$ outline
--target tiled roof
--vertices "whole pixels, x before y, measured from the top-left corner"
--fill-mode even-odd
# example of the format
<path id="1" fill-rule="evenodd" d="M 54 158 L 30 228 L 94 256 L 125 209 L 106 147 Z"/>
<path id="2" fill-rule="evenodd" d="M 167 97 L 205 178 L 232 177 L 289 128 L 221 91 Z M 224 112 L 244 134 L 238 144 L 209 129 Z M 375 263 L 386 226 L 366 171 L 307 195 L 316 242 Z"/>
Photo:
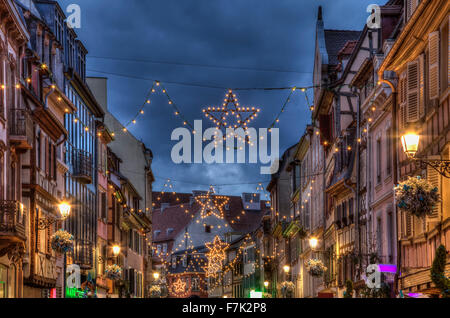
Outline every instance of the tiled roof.
<path id="1" fill-rule="evenodd" d="M 189 202 L 192 194 L 180 193 L 174 195 L 166 193 L 162 197 L 160 192 L 153 192 L 153 201 L 156 203 L 152 213 L 153 233 L 160 231 L 159 235 L 153 237 L 153 241 L 158 242 L 172 240 L 187 226 L 192 219 L 194 215 L 200 211 L 200 205 L 195 202 L 191 204 Z M 240 196 L 228 196 L 229 200 L 228 209 L 224 209 L 225 218 L 234 232 L 245 233 L 253 231 L 260 226 L 262 218 L 271 209 L 266 206 L 266 201 L 261 200 L 261 210 L 245 210 Z M 161 203 L 172 203 L 176 204 L 164 208 L 161 213 Z M 167 229 L 173 229 L 172 233 L 168 233 Z M 181 200 L 175 201 L 177 196 Z M 160 196 L 160 200 L 156 199 Z"/>
<path id="2" fill-rule="evenodd" d="M 337 65 L 339 61 L 338 60 L 338 55 L 341 50 L 346 44 L 349 41 L 354 41 L 358 40 L 361 34 L 361 31 L 339 30 L 325 30 L 325 40 L 327 52 L 329 58 L 328 65 Z"/>
<path id="3" fill-rule="evenodd" d="M 352 54 L 358 42 L 359 41 L 347 41 L 343 48 L 339 51 L 338 56 L 339 57 L 344 56 L 344 55 L 348 56 Z"/>

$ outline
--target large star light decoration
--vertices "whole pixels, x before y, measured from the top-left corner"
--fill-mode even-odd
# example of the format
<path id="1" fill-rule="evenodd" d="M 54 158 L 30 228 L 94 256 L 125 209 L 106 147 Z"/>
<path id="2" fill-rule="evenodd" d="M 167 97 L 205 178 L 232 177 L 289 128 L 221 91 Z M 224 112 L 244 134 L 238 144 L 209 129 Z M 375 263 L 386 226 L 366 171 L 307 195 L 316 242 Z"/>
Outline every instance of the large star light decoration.
<path id="1" fill-rule="evenodd" d="M 215 190 L 211 187 L 207 193 L 203 195 L 199 195 L 195 197 L 195 201 L 201 206 L 201 210 L 200 217 L 203 219 L 213 215 L 219 219 L 223 219 L 224 217 L 223 207 L 229 202 L 229 198 L 225 196 L 215 195 Z"/>
<path id="2" fill-rule="evenodd" d="M 174 284 L 173 283 L 174 292 L 178 294 L 181 293 L 185 292 L 186 284 L 186 282 L 182 281 L 181 278 L 178 278 Z"/>
<path id="3" fill-rule="evenodd" d="M 221 107 L 215 107 L 213 106 L 203 109 L 203 112 L 206 118 L 210 119 L 216 125 L 218 129 L 223 128 L 235 128 L 233 129 L 242 128 L 245 130 L 248 128 L 248 124 L 254 119 L 255 119 L 260 111 L 260 109 L 253 107 L 248 107 L 240 106 L 236 97 L 232 90 L 229 90 L 225 97 L 224 102 Z"/>
<path id="4" fill-rule="evenodd" d="M 213 277 L 217 275 L 222 269 L 223 263 L 226 258 L 226 251 L 229 246 L 229 244 L 222 241 L 219 236 L 216 236 L 213 241 L 205 244 L 208 251 L 206 254 L 208 260 L 208 264 L 206 272 L 206 277 Z"/>

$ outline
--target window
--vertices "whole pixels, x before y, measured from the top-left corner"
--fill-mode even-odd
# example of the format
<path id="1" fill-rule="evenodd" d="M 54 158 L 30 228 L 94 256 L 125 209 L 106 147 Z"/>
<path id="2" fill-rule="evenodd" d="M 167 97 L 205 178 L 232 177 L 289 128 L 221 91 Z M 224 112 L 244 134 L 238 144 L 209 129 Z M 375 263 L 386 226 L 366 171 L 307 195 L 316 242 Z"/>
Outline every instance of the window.
<path id="1" fill-rule="evenodd" d="M 7 298 L 7 267 L 1 264 L 0 265 L 0 298 Z"/>
<path id="2" fill-rule="evenodd" d="M 199 287 L 200 283 L 199 277 L 193 277 L 191 280 L 191 288 L 193 292 L 197 292 L 199 291 Z"/>
<path id="3" fill-rule="evenodd" d="M 377 180 L 377 184 L 381 183 L 381 160 L 382 156 L 381 151 L 382 151 L 381 144 L 381 140 L 379 137 L 376 142 L 376 158 Z"/>
<path id="4" fill-rule="evenodd" d="M 165 256 L 167 253 L 167 247 L 168 247 L 167 243 L 164 243 L 162 246 L 162 252 Z"/>
<path id="5" fill-rule="evenodd" d="M 388 260 L 391 264 L 394 260 L 393 258 L 394 248 L 394 230 L 393 213 L 391 212 L 389 212 L 387 216 L 388 216 L 387 222 L 388 236 L 388 252 L 389 260 Z"/>
<path id="6" fill-rule="evenodd" d="M 391 128 L 389 127 L 386 132 L 386 172 L 388 176 L 391 175 L 392 169 L 392 146 L 391 141 L 392 143 L 391 136 Z"/>
<path id="7" fill-rule="evenodd" d="M 105 192 L 101 192 L 100 195 L 100 206 L 101 218 L 104 220 L 106 220 L 107 214 L 107 195 Z"/>
<path id="8" fill-rule="evenodd" d="M 173 233 L 174 229 L 172 228 L 168 228 L 167 231 L 167 235 L 169 235 Z"/>
<path id="9" fill-rule="evenodd" d="M 205 225 L 205 233 L 211 233 L 211 226 L 209 225 Z"/>
<path id="10" fill-rule="evenodd" d="M 382 255 L 382 220 L 381 218 L 377 218 L 377 252 L 379 257 L 383 256 Z"/>

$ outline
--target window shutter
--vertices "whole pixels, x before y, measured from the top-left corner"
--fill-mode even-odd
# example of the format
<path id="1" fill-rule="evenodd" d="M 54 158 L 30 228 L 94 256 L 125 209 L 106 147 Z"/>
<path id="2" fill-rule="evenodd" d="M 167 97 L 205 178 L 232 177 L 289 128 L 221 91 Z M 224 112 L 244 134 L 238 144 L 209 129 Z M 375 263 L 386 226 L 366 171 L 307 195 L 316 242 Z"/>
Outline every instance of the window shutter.
<path id="1" fill-rule="evenodd" d="M 438 188 L 438 193 L 441 197 L 442 190 L 441 192 L 441 175 L 434 169 L 428 166 L 427 169 L 427 179 L 433 186 Z M 427 216 L 427 222 L 434 222 L 439 221 L 442 209 L 441 202 L 439 202 L 433 209 L 433 210 L 432 214 Z M 440 156 L 430 156 L 430 159 L 440 159 Z"/>
<path id="2" fill-rule="evenodd" d="M 448 59 L 447 63 L 448 71 L 447 87 L 450 86 L 450 14 L 449 16 L 448 27 L 447 29 L 448 37 L 447 41 L 448 45 L 448 54 L 447 52 Z"/>
<path id="3" fill-rule="evenodd" d="M 419 118 L 419 64 L 418 60 L 414 60 L 416 61 L 409 62 L 407 66 L 407 98 L 406 119 L 407 123 L 411 123 L 416 122 Z"/>
<path id="4" fill-rule="evenodd" d="M 413 218 L 410 212 L 406 212 L 405 215 L 406 221 L 405 225 L 406 231 L 406 237 L 408 237 L 412 236 L 412 232 Z"/>
<path id="5" fill-rule="evenodd" d="M 406 120 L 406 72 L 405 72 L 400 76 L 399 87 L 399 101 L 400 101 L 399 106 L 400 116 L 399 125 L 400 131 L 401 129 L 402 131 L 405 126 Z"/>
<path id="6" fill-rule="evenodd" d="M 439 41 L 439 31 L 436 31 L 429 34 L 428 40 L 429 58 L 429 99 L 435 99 L 439 98 L 439 48 L 440 50 Z"/>
<path id="7" fill-rule="evenodd" d="M 419 118 L 423 117 L 425 113 L 425 61 L 424 54 L 419 55 Z"/>

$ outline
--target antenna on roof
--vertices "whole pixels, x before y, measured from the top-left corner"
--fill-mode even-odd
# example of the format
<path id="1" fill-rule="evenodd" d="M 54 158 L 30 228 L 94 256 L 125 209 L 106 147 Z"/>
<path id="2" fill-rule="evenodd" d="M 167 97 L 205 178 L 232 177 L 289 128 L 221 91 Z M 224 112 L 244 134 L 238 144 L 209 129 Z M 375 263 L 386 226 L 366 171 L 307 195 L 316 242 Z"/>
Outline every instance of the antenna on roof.
<path id="1" fill-rule="evenodd" d="M 319 6 L 318 11 L 318 20 L 320 20 L 321 22 L 322 18 L 322 6 Z"/>

